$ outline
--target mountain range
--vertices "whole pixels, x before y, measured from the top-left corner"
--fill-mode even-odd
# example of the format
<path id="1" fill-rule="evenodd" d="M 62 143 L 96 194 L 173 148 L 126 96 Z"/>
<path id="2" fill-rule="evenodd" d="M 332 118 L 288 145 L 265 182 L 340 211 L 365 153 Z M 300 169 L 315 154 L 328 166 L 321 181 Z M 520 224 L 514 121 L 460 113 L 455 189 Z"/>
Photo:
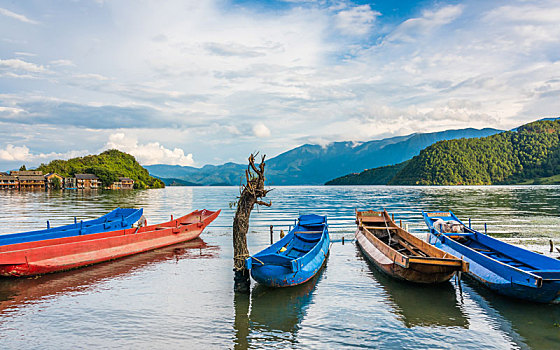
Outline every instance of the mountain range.
<path id="1" fill-rule="evenodd" d="M 398 164 L 370 169 L 356 174 L 350 174 L 328 181 L 326 185 L 474 185 L 511 184 L 560 184 L 560 120 L 550 118 L 526 124 L 515 129 L 486 137 L 440 141 L 427 147 L 411 159 Z"/>
<path id="2" fill-rule="evenodd" d="M 417 155 L 423 149 L 439 141 L 466 138 L 483 137 L 499 133 L 503 130 L 488 128 L 480 129 L 468 128 L 429 133 L 417 133 L 409 135 L 388 138 L 360 143 L 352 142 L 335 142 L 325 146 L 308 144 L 294 148 L 266 161 L 266 169 L 267 181 L 268 185 L 320 185 L 331 179 L 372 168 L 400 163 Z M 200 168 L 185 166 L 159 164 L 146 166 L 151 175 L 158 177 L 167 183 L 183 181 L 198 185 L 239 185 L 243 178 L 247 164 L 229 163 L 221 165 L 206 165 Z"/>

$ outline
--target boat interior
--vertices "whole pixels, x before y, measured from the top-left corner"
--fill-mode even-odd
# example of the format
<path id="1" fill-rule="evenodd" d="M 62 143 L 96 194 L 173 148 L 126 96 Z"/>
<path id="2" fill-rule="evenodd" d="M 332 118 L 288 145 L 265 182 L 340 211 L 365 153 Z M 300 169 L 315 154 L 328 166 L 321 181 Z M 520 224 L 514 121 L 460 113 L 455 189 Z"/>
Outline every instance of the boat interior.
<path id="1" fill-rule="evenodd" d="M 472 230 L 464 225 L 454 220 L 450 215 L 449 217 L 436 217 L 431 219 L 435 227 L 440 228 L 447 227 L 443 231 L 448 237 L 461 244 L 484 255 L 503 263 L 520 269 L 526 271 L 533 271 L 539 269 L 517 259 L 511 257 L 486 245 L 475 239 L 475 236 Z M 436 225 L 439 220 L 448 222 L 447 226 Z M 450 226 L 453 229 L 449 230 Z"/>
<path id="2" fill-rule="evenodd" d="M 322 236 L 324 225 L 308 225 L 310 226 L 297 225 L 292 232 L 293 232 L 293 238 L 286 245 L 279 249 L 277 253 L 288 257 L 292 259 L 296 259 L 306 254 L 315 247 L 320 240 Z"/>
<path id="3" fill-rule="evenodd" d="M 372 234 L 374 235 L 384 243 L 399 253 L 405 256 L 424 257 L 429 257 L 430 255 L 404 239 L 400 234 L 400 228 L 396 226 L 381 213 L 379 212 L 368 212 L 366 213 L 361 213 L 360 218 L 363 228 L 368 230 Z"/>

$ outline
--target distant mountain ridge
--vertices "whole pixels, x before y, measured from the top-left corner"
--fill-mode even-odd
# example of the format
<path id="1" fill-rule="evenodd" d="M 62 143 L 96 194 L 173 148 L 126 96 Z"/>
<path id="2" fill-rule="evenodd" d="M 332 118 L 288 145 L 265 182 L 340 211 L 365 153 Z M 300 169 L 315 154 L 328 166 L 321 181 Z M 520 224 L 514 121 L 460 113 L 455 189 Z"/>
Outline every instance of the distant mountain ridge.
<path id="1" fill-rule="evenodd" d="M 554 117 L 522 125 L 510 131 L 479 138 L 446 140 L 435 143 L 422 150 L 419 155 L 407 161 L 392 166 L 370 169 L 357 174 L 349 174 L 327 182 L 326 185 L 365 185 L 369 184 L 410 185 L 480 185 L 503 184 L 553 184 L 560 183 L 560 121 Z"/>
<path id="2" fill-rule="evenodd" d="M 316 185 L 323 184 L 329 180 L 349 173 L 360 172 L 366 169 L 400 163 L 411 158 L 416 155 L 424 148 L 438 141 L 465 138 L 482 137 L 497 134 L 503 130 L 488 128 L 482 129 L 466 128 L 468 129 L 449 130 L 430 133 L 419 133 L 359 143 L 353 142 L 336 142 L 326 146 L 306 144 L 287 151 L 267 161 L 267 183 L 271 185 Z M 146 167 L 152 175 L 162 178 L 173 178 L 203 185 L 226 184 L 237 185 L 241 182 L 246 164 L 227 163 L 222 165 L 206 165 L 201 168 L 167 165 L 151 165 Z"/>

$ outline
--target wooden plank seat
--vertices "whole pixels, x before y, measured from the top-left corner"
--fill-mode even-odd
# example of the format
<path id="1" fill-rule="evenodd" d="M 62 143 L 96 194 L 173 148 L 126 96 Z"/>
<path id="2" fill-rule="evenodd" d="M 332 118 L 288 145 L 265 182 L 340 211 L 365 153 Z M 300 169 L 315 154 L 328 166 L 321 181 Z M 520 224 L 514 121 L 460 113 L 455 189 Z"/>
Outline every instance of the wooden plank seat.
<path id="1" fill-rule="evenodd" d="M 363 227 L 367 229 L 374 229 L 383 230 L 387 229 L 391 230 L 395 230 L 399 229 L 399 227 L 393 226 L 370 226 L 364 225 Z"/>
<path id="2" fill-rule="evenodd" d="M 322 233 L 322 231 L 296 231 L 293 233 L 298 234 L 315 234 Z"/>

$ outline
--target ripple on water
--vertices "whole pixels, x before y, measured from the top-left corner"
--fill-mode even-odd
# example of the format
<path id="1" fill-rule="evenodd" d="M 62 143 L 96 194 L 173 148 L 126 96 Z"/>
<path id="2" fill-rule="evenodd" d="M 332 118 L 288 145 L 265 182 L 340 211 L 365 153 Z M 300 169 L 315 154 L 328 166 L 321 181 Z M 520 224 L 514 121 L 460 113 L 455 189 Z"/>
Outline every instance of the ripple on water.
<path id="1" fill-rule="evenodd" d="M 460 289 L 455 282 L 435 288 L 413 286 L 389 279 L 366 262 L 352 241 L 333 244 L 325 269 L 311 282 L 293 289 L 273 290 L 254 285 L 252 296 L 235 296 L 232 291 L 231 224 L 235 209 L 228 206 L 239 195 L 236 187 L 187 187 L 145 191 L 88 193 L 76 192 L 13 192 L 0 194 L 0 234 L 35 229 L 43 226 L 48 218 L 54 226 L 70 223 L 74 214 L 80 219 L 97 217 L 116 207 L 143 207 L 150 223 L 167 220 L 170 214 L 179 215 L 201 208 L 222 209 L 222 215 L 202 234 L 202 240 L 78 270 L 31 279 L 0 281 L 0 337 L 3 348 L 36 348 L 40 338 L 42 349 L 110 347 L 133 348 L 344 348 L 349 347 L 394 348 L 476 348 L 493 349 L 516 348 L 558 348 L 559 340 L 560 309 L 556 306 L 528 305 L 498 297 L 476 285 L 464 281 Z M 559 238 L 560 187 L 402 187 L 364 186 L 360 187 L 278 187 L 268 195 L 274 206 L 253 211 L 248 239 L 251 252 L 255 252 L 267 246 L 269 239 L 269 225 L 273 225 L 276 240 L 280 229 L 286 231 L 301 212 L 327 215 L 333 239 L 354 237 L 354 209 L 386 209 L 409 226 L 411 232 L 422 238 L 427 234 L 420 210 L 452 209 L 461 219 L 472 218 L 473 226 L 482 230 L 486 222 L 490 232 L 502 236 Z"/>

